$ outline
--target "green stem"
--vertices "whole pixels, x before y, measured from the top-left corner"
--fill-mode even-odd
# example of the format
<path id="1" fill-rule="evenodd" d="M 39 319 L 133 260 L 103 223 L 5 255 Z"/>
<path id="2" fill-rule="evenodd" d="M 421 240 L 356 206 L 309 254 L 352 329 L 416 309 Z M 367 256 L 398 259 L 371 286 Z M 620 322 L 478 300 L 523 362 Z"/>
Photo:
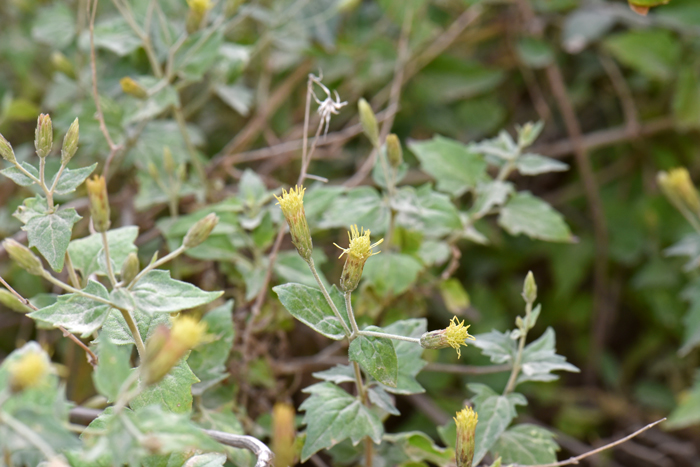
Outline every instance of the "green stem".
<path id="1" fill-rule="evenodd" d="M 0 415 L 0 421 L 5 424 L 39 450 L 46 459 L 49 460 L 56 457 L 56 453 L 51 446 L 47 443 L 34 431 L 23 423 L 16 419 L 6 412 L 2 412 Z"/>
<path id="2" fill-rule="evenodd" d="M 49 190 L 52 195 L 53 195 L 56 188 L 59 180 L 66 166 L 65 164 L 61 164 L 61 165 L 58 172 L 55 177 L 53 182 L 52 185 Z"/>
<path id="3" fill-rule="evenodd" d="M 143 360 L 145 355 L 145 346 L 137 326 L 131 314 L 128 310 L 122 308 L 118 308 L 127 324 L 133 337 L 140 359 Z"/>
<path id="4" fill-rule="evenodd" d="M 530 321 L 530 316 L 533 304 L 531 302 L 527 302 L 526 307 L 526 315 L 522 329 L 520 329 L 521 333 L 519 341 L 518 349 L 511 373 L 508 382 L 504 391 L 505 396 L 514 390 L 516 385 L 517 377 L 521 369 L 522 357 L 528 331 L 527 326 Z"/>
<path id="5" fill-rule="evenodd" d="M 28 177 L 37 184 L 41 186 L 41 180 L 36 177 L 29 172 L 17 161 L 14 162 L 16 168 L 21 171 L 24 175 Z"/>
<path id="6" fill-rule="evenodd" d="M 410 342 L 420 344 L 420 338 L 414 338 L 405 336 L 389 334 L 378 332 L 362 330 L 363 331 L 357 331 L 359 335 L 390 339 Z"/>
<path id="7" fill-rule="evenodd" d="M 356 320 L 354 316 L 354 312 L 352 308 L 351 299 L 351 292 L 347 292 L 344 294 L 346 307 L 348 315 L 352 329 L 352 336 L 356 336 L 360 334 L 360 331 L 357 325 Z"/>
<path id="8" fill-rule="evenodd" d="M 81 286 L 81 284 L 69 254 L 66 250 L 65 257 L 65 263 L 69 276 L 71 282 L 73 286 L 77 288 Z"/>
<path id="9" fill-rule="evenodd" d="M 353 366 L 355 374 L 355 382 L 358 393 L 358 395 L 364 405 L 367 401 L 367 395 L 366 390 L 363 384 L 362 376 L 359 364 L 353 361 Z"/>
<path id="10" fill-rule="evenodd" d="M 344 330 L 347 337 L 350 338 L 353 334 L 343 319 L 321 280 L 315 267 L 314 261 L 311 257 L 307 262 L 307 263 L 311 271 L 319 286 L 324 297 L 331 308 L 333 312 L 340 322 Z"/>
<path id="11" fill-rule="evenodd" d="M 107 299 L 85 292 L 84 291 L 71 286 L 54 277 L 47 271 L 43 271 L 43 277 L 50 282 L 55 285 L 69 292 L 77 294 L 90 299 L 113 307 L 119 309 L 119 306 Z"/>
<path id="12" fill-rule="evenodd" d="M 108 277 L 113 288 L 116 287 L 117 282 L 112 268 L 111 259 L 108 240 L 106 232 L 102 231 L 101 235 L 105 256 L 105 260 L 107 272 Z"/>
<path id="13" fill-rule="evenodd" d="M 128 286 L 127 289 L 131 290 L 136 283 L 145 275 L 152 270 L 163 264 L 168 262 L 182 254 L 187 249 L 183 246 L 181 246 L 175 250 L 157 261 L 153 261 L 140 272 L 136 276 L 131 282 Z"/>

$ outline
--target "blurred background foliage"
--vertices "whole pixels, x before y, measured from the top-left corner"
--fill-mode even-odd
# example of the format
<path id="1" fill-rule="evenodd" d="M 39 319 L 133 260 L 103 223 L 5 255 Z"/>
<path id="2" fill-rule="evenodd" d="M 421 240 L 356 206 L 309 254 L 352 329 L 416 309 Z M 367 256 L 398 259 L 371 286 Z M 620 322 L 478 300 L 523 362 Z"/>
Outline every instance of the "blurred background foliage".
<path id="1" fill-rule="evenodd" d="M 335 186 L 354 180 L 372 148 L 357 128 L 356 102 L 365 96 L 382 121 L 392 115 L 392 83 L 402 84 L 393 129 L 404 144 L 407 183 L 418 186 L 430 180 L 405 144 L 440 134 L 466 143 L 496 136 L 502 127 L 514 135 L 515 125 L 542 119 L 545 128 L 532 151 L 568 162 L 572 170 L 533 177 L 511 176 L 517 186 L 543 198 L 563 214 L 577 240 L 572 244 L 552 244 L 504 234 L 491 219 L 476 223 L 489 239 L 489 245 L 460 240 L 461 259 L 451 281 L 437 288 L 419 278 L 415 286 L 379 306 L 360 304 L 357 312 L 384 324 L 405 316 L 428 316 L 431 328 L 443 327 L 453 312 L 466 318 L 475 333 L 506 329 L 523 307 L 519 294 L 527 270 L 535 272 L 543 308 L 536 335 L 551 326 L 557 331 L 557 351 L 583 370 L 556 383 L 522 388 L 531 402 L 526 414 L 554 428 L 565 451 L 582 450 L 573 437 L 593 446 L 636 425 L 668 414 L 682 401 L 697 400 L 681 430 L 644 435 L 609 458 L 609 465 L 697 465 L 700 436 L 700 389 L 691 390 L 700 363 L 698 303 L 690 288 L 698 273 L 684 271 L 684 260 L 664 253 L 692 230 L 659 192 L 654 179 L 657 171 L 685 165 L 696 180 L 700 175 L 700 3 L 696 0 L 674 0 L 643 17 L 632 12 L 625 1 L 579 0 L 376 0 L 275 0 L 214 2 L 202 28 L 185 39 L 171 58 L 167 54 L 177 40 L 172 24 L 186 24 L 191 13 L 185 0 L 133 1 L 100 1 L 95 28 L 98 86 L 106 127 L 119 150 L 110 147 L 100 129 L 93 100 L 86 0 L 7 0 L 0 3 L 0 132 L 12 142 L 19 159 L 30 155 L 37 113 L 50 111 L 57 134 L 63 134 L 76 116 L 80 118 L 79 166 L 104 162 L 114 151 L 109 188 L 119 225 L 139 225 L 138 243 L 145 258 L 168 242 L 176 246 L 193 220 L 215 210 L 223 219 L 217 242 L 191 255 L 204 261 L 177 261 L 175 273 L 206 288 L 221 287 L 236 299 L 236 322 L 243 328 L 264 280 L 266 260 L 282 216 L 269 200 L 279 187 L 295 183 L 299 171 L 307 73 L 322 71 L 324 83 L 349 103 L 333 120 L 309 170 Z M 242 375 L 237 373 L 239 354 L 232 358 L 233 390 L 241 400 L 240 413 L 263 418 L 277 398 L 298 397 L 318 365 L 286 367 L 278 362 L 313 355 L 326 345 L 288 315 L 270 293 Z M 433 426 L 463 404 L 466 381 L 504 385 L 507 374 L 483 375 L 425 372 L 418 377 L 430 397 L 398 399 L 403 416 L 391 421 L 388 430 L 416 428 L 435 434 Z M 81 404 L 93 394 L 84 355 L 59 333 L 36 330 L 29 319 L 0 307 L 0 357 L 30 338 L 39 338 L 67 368 L 69 398 Z M 11 216 L 24 193 L 5 180 L 0 185 L 0 237 L 16 235 L 21 224 Z M 342 242 L 344 230 L 330 229 L 315 235 L 320 263 L 330 278 L 340 274 L 332 241 Z M 26 296 L 51 290 L 3 258 L 0 271 Z M 300 279 L 298 259 L 287 239 L 277 259 L 273 283 Z M 114 5 L 132 10 L 137 29 L 152 24 L 148 39 L 159 66 L 154 68 L 142 40 Z M 424 358 L 434 362 L 457 363 L 454 353 L 427 351 Z M 488 361 L 475 350 L 462 352 L 461 365 L 483 364 Z M 127 77 L 150 94 L 145 100 L 119 80 Z M 410 245 L 410 235 L 397 231 L 399 244 Z M 367 173 L 352 183 L 377 184 Z M 312 225 L 329 206 L 319 202 Z"/>

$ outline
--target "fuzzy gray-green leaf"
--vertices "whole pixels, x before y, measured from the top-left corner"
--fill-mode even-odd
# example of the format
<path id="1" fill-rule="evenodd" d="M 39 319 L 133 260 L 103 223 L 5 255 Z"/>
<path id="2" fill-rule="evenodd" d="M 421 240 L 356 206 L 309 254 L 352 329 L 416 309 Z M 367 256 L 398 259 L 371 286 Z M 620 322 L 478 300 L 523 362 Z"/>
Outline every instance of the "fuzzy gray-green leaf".
<path id="1" fill-rule="evenodd" d="M 396 387 L 398 375 L 398 363 L 395 348 L 394 350 L 393 342 L 389 339 L 361 335 L 352 341 L 349 348 L 349 356 L 350 360 L 359 363 L 362 368 L 378 381 L 383 384 L 392 387 Z M 375 331 L 381 331 L 379 327 L 371 326 L 366 330 Z"/>
<path id="2" fill-rule="evenodd" d="M 54 271 L 59 272 L 63 269 L 65 254 L 70 242 L 73 225 L 81 218 L 73 208 L 61 210 L 54 213 L 35 217 L 29 220 L 23 228 L 27 233 L 30 247 L 36 247 L 38 251 L 42 254 Z"/>

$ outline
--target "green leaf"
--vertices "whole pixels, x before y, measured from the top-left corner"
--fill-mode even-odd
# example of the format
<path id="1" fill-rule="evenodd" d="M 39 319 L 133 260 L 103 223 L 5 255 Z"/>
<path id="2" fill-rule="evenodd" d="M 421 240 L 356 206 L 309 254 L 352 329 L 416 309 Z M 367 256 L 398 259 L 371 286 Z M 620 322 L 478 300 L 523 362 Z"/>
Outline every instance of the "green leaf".
<path id="1" fill-rule="evenodd" d="M 57 3 L 45 8 L 40 9 L 32 28 L 32 38 L 36 41 L 56 49 L 62 49 L 69 45 L 75 36 L 76 29 L 74 16 L 72 10 L 66 5 L 62 3 Z"/>
<path id="2" fill-rule="evenodd" d="M 33 319 L 41 321 L 57 326 L 62 326 L 73 333 L 80 334 L 84 337 L 88 337 L 102 326 L 109 315 L 111 307 L 105 304 L 75 293 L 60 295 L 52 305 L 34 311 L 28 315 Z M 109 292 L 101 283 L 90 280 L 83 292 L 109 300 Z"/>
<path id="3" fill-rule="evenodd" d="M 241 84 L 227 85 L 221 84 L 215 87 L 215 94 L 225 103 L 230 107 L 243 116 L 247 116 L 253 103 L 254 94 L 251 89 Z"/>
<path id="4" fill-rule="evenodd" d="M 524 234 L 532 238 L 553 242 L 572 242 L 574 239 L 562 215 L 553 209 L 549 204 L 527 192 L 519 192 L 511 198 L 507 204 L 502 208 L 498 221 L 500 226 L 512 235 Z"/>
<path id="5" fill-rule="evenodd" d="M 580 370 L 575 366 L 567 362 L 565 357 L 556 354 L 555 345 L 555 332 L 550 326 L 541 337 L 526 346 L 523 353 L 521 365 L 521 372 L 517 381 L 519 383 L 527 381 L 550 381 L 558 379 L 558 376 L 551 373 L 558 370 L 574 372 L 578 373 Z"/>
<path id="6" fill-rule="evenodd" d="M 686 66 L 680 70 L 673 100 L 673 111 L 676 123 L 683 129 L 700 128 L 700 79 L 693 66 Z"/>
<path id="7" fill-rule="evenodd" d="M 305 260 L 298 254 L 296 250 L 280 251 L 274 264 L 274 273 L 282 280 L 279 282 L 295 282 L 312 287 L 317 287 L 318 285 Z M 328 290 L 332 287 L 319 268 L 329 260 L 321 248 L 312 250 L 312 257 L 319 273 L 321 280 Z"/>
<path id="8" fill-rule="evenodd" d="M 139 101 L 138 106 L 132 114 L 128 115 L 125 119 L 125 123 L 130 123 L 139 122 L 152 119 L 172 107 L 176 107 L 180 105 L 179 95 L 173 86 L 167 85 L 143 101 Z"/>
<path id="9" fill-rule="evenodd" d="M 172 313 L 192 308 L 206 304 L 221 296 L 224 292 L 205 292 L 192 284 L 172 279 L 168 270 L 153 270 L 144 275 L 131 290 L 134 306 L 143 311 L 150 313 Z"/>
<path id="10" fill-rule="evenodd" d="M 669 416 L 664 426 L 669 429 L 682 429 L 700 423 L 700 372 L 696 378 L 694 386 L 681 395 L 679 404 Z"/>
<path id="11" fill-rule="evenodd" d="M 193 456 L 187 460 L 183 467 L 223 467 L 226 462 L 227 458 L 225 454 L 219 453 L 207 453 Z"/>
<path id="12" fill-rule="evenodd" d="M 179 452 L 186 452 L 193 449 L 209 451 L 223 451 L 223 446 L 218 443 L 201 430 L 184 415 L 163 410 L 162 406 L 152 405 L 128 413 L 132 421 L 141 432 L 145 435 L 149 434 L 154 436 L 159 443 L 160 453 Z"/>
<path id="13" fill-rule="evenodd" d="M 119 347 L 114 344 L 107 338 L 102 338 L 99 343 L 97 352 L 99 360 L 99 364 L 93 373 L 93 379 L 95 386 L 99 393 L 107 397 L 109 402 L 115 401 L 122 386 L 132 370 L 130 363 L 131 347 Z"/>
<path id="14" fill-rule="evenodd" d="M 10 310 L 22 313 L 28 313 L 32 311 L 32 309 L 21 301 L 13 294 L 4 288 L 0 290 L 0 304 L 10 309 Z"/>
<path id="15" fill-rule="evenodd" d="M 178 364 L 174 366 L 166 376 L 159 382 L 148 387 L 130 402 L 131 408 L 136 410 L 150 405 L 157 404 L 166 410 L 173 413 L 190 413 L 192 406 L 192 393 L 191 389 L 193 384 L 199 381 L 185 361 L 181 360 Z"/>
<path id="16" fill-rule="evenodd" d="M 12 166 L 7 168 L 0 171 L 0 175 L 1 174 L 10 179 L 17 184 L 24 187 L 33 185 L 35 182 L 31 178 L 26 175 L 15 166 Z M 38 179 L 40 175 L 39 170 L 27 162 L 20 162 L 20 164 L 25 170 Z"/>
<path id="17" fill-rule="evenodd" d="M 526 37 L 519 40 L 516 45 L 516 51 L 521 61 L 526 65 L 531 68 L 537 69 L 546 67 L 554 61 L 554 52 L 547 42 L 542 40 L 530 37 Z"/>
<path id="18" fill-rule="evenodd" d="M 411 256 L 399 253 L 385 252 L 378 257 L 369 259 L 365 265 L 363 279 L 369 284 L 373 286 L 379 295 L 384 296 L 391 294 L 394 295 L 400 295 L 409 289 L 416 281 L 423 266 L 420 262 Z"/>
<path id="19" fill-rule="evenodd" d="M 201 80 L 203 76 L 215 63 L 219 57 L 218 52 L 223 40 L 223 30 L 219 28 L 213 34 L 208 30 L 203 30 L 188 36 L 175 55 L 174 64 L 174 69 L 180 77 L 186 80 L 195 81 Z"/>
<path id="20" fill-rule="evenodd" d="M 94 32 L 94 39 L 95 47 L 111 51 L 119 56 L 126 56 L 139 48 L 142 43 L 141 39 L 136 35 L 124 18 L 119 15 L 108 20 L 102 21 L 95 25 Z"/>
<path id="21" fill-rule="evenodd" d="M 473 399 L 480 422 L 476 425 L 474 462 L 476 466 L 483 458 L 510 424 L 517 414 L 515 405 L 527 405 L 526 399 L 521 394 L 513 393 L 504 396 L 497 394 L 485 385 L 479 384 L 469 384 L 468 388 L 477 394 Z"/>
<path id="22" fill-rule="evenodd" d="M 510 363 L 514 360 L 517 350 L 517 344 L 510 336 L 510 332 L 506 331 L 502 333 L 493 329 L 492 332 L 475 335 L 475 341 L 471 344 L 482 350 L 482 354 L 489 357 L 492 363 L 499 364 Z"/>
<path id="23" fill-rule="evenodd" d="M 421 346 L 411 342 L 403 341 L 395 341 L 394 346 L 398 361 L 398 375 L 396 387 L 382 385 L 383 389 L 391 393 L 405 395 L 425 392 L 425 390 L 417 381 L 415 377 L 427 363 L 421 357 L 423 350 Z M 425 319 L 408 319 L 397 321 L 383 328 L 383 332 L 410 337 L 419 338 L 427 329 L 427 323 Z"/>
<path id="24" fill-rule="evenodd" d="M 289 283 L 273 288 L 283 306 L 297 319 L 323 335 L 335 340 L 340 340 L 346 337 L 342 325 L 326 301 L 320 289 L 309 287 L 301 284 Z M 333 286 L 330 293 L 332 299 L 348 327 L 350 326 L 342 294 Z"/>
<path id="25" fill-rule="evenodd" d="M 643 30 L 633 30 L 613 35 L 607 38 L 604 43 L 604 47 L 621 62 L 652 79 L 663 81 L 669 81 L 674 77 L 681 57 L 682 49 L 681 44 L 672 32 L 661 29 L 647 29 Z"/>
<path id="26" fill-rule="evenodd" d="M 244 435 L 246 434 L 241 423 L 230 408 L 226 407 L 216 412 L 206 408 L 201 409 L 202 416 L 199 422 L 200 426 L 206 429 L 211 429 L 237 435 Z M 253 455 L 250 451 L 243 449 L 239 449 L 225 446 L 226 451 L 234 466 L 240 467 L 253 466 L 255 462 Z"/>
<path id="27" fill-rule="evenodd" d="M 93 274 L 106 275 L 106 262 L 104 258 L 103 242 L 101 233 L 96 233 L 87 237 L 69 242 L 68 251 L 74 268 L 80 271 L 83 277 L 87 277 Z M 107 231 L 106 235 L 109 246 L 110 254 L 113 264 L 113 270 L 120 271 L 127 256 L 131 253 L 138 251 L 134 243 L 138 235 L 138 226 L 127 226 Z"/>
<path id="28" fill-rule="evenodd" d="M 498 440 L 493 446 L 491 451 L 495 453 L 495 457 L 501 456 L 503 463 L 508 464 L 515 463 L 523 465 L 533 465 L 555 463 L 557 459 L 556 453 L 559 449 L 557 443 L 553 440 L 554 434 L 545 428 L 531 424 L 521 424 L 513 427 L 502 433 Z"/>
<path id="29" fill-rule="evenodd" d="M 207 389 L 227 377 L 226 365 L 234 339 L 234 330 L 232 314 L 234 300 L 229 300 L 223 305 L 212 310 L 205 314 L 201 321 L 207 325 L 207 335 L 212 341 L 200 345 L 191 352 L 187 361 L 194 373 L 200 381 L 192 388 L 193 394 L 200 395 Z"/>
<path id="30" fill-rule="evenodd" d="M 346 382 L 355 382 L 354 368 L 350 365 L 345 365 L 339 364 L 327 370 L 313 373 L 312 376 L 319 379 L 332 382 L 336 384 L 340 384 Z"/>
<path id="31" fill-rule="evenodd" d="M 433 191 L 430 184 L 425 184 L 416 190 L 412 187 L 401 187 L 392 200 L 392 206 L 397 212 L 397 224 L 407 228 L 421 231 L 423 235 L 430 238 L 442 237 L 462 228 L 462 223 L 458 211 L 447 195 Z"/>
<path id="32" fill-rule="evenodd" d="M 36 197 L 24 199 L 23 205 L 17 207 L 16 211 L 12 215 L 25 224 L 35 217 L 43 217 L 48 210 L 47 200 L 38 194 Z"/>
<path id="33" fill-rule="evenodd" d="M 67 194 L 75 191 L 94 170 L 97 166 L 97 163 L 84 168 L 74 169 L 65 168 L 60 177 L 55 189 L 55 194 Z M 52 187 L 58 172 L 52 179 L 50 183 Z"/>
<path id="34" fill-rule="evenodd" d="M 506 203 L 509 197 L 514 191 L 513 183 L 500 181 L 496 181 L 480 184 L 476 190 L 477 196 L 471 211 L 472 216 L 482 217 L 494 208 L 499 207 Z"/>
<path id="35" fill-rule="evenodd" d="M 22 229 L 26 231 L 29 243 L 29 247 L 36 247 L 38 251 L 42 254 L 54 271 L 59 272 L 63 269 L 65 255 L 71 238 L 73 225 L 81 218 L 73 208 L 58 211 L 52 214 L 48 214 L 31 218 Z"/>
<path id="36" fill-rule="evenodd" d="M 487 164 L 483 157 L 460 142 L 440 136 L 435 136 L 432 140 L 420 141 L 411 141 L 408 146 L 421 162 L 422 169 L 437 180 L 437 188 L 454 196 L 459 196 L 468 190 L 475 188 L 478 183 L 487 180 L 486 170 Z"/>
<path id="37" fill-rule="evenodd" d="M 305 462 L 314 454 L 322 449 L 327 449 L 348 438 L 356 445 L 364 438 L 368 436 L 376 443 L 380 442 L 384 431 L 381 421 L 366 407 L 356 398 L 352 396 L 339 387 L 329 382 L 323 382 L 308 387 L 302 391 L 312 395 L 300 405 L 300 410 L 305 411 L 303 423 L 307 425 L 306 436 L 301 455 L 301 461 Z"/>
<path id="38" fill-rule="evenodd" d="M 393 415 L 400 415 L 400 413 L 395 406 L 393 399 L 382 387 L 378 386 L 372 386 L 367 389 L 367 393 L 370 401 L 375 405 L 381 409 Z"/>
<path id="39" fill-rule="evenodd" d="M 323 229 L 339 227 L 350 228 L 351 224 L 367 229 L 376 234 L 380 234 L 386 231 L 389 218 L 389 208 L 375 189 L 370 187 L 360 187 L 349 190 L 346 194 L 336 197 L 325 211 L 324 216 L 318 226 Z"/>
<path id="40" fill-rule="evenodd" d="M 439 284 L 440 293 L 446 308 L 451 314 L 460 315 L 469 307 L 470 303 L 469 295 L 467 293 L 459 280 L 455 278 L 450 278 Z"/>
<path id="41" fill-rule="evenodd" d="M 569 169 L 569 165 L 558 160 L 535 154 L 528 153 L 519 157 L 516 162 L 516 166 L 519 173 L 523 175 L 537 175 L 545 173 L 566 171 Z"/>
<path id="42" fill-rule="evenodd" d="M 436 446 L 433 440 L 424 433 L 417 431 L 412 431 L 393 434 L 388 434 L 384 435 L 383 440 L 384 441 L 398 445 L 406 456 L 408 460 L 415 462 L 421 462 L 425 461 L 435 465 L 448 465 L 454 458 L 454 452 L 452 449 Z"/>
<path id="43" fill-rule="evenodd" d="M 398 364 L 397 357 L 392 340 L 384 338 L 380 338 L 368 336 L 359 336 L 350 343 L 349 350 L 349 359 L 360 364 L 360 366 L 379 382 L 390 387 L 396 387 L 398 375 Z M 369 326 L 366 330 L 375 331 L 381 331 L 381 329 L 375 326 Z"/>
<path id="44" fill-rule="evenodd" d="M 102 327 L 99 340 L 103 336 L 107 336 L 115 345 L 129 345 L 135 343 L 132 336 L 129 328 L 121 313 L 115 312 L 109 314 Z M 143 340 L 146 341 L 159 325 L 169 325 L 169 315 L 164 313 L 152 314 L 135 309 L 131 313 Z"/>

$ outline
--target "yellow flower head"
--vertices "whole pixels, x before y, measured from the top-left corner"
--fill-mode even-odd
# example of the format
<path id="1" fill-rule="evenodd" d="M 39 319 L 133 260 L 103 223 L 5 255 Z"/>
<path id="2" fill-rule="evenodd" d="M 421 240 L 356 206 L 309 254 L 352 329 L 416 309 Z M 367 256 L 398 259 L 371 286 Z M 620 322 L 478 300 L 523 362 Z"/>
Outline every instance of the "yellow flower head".
<path id="1" fill-rule="evenodd" d="M 358 232 L 357 226 L 353 225 L 348 233 L 349 239 L 349 248 L 345 249 L 336 244 L 335 245 L 343 251 L 339 257 L 340 259 L 345 253 L 354 258 L 365 261 L 371 256 L 381 253 L 378 251 L 372 253 L 372 249 L 382 243 L 384 239 L 381 239 L 373 244 L 370 243 L 370 230 L 365 231 L 362 227 Z"/>
<path id="2" fill-rule="evenodd" d="M 288 191 L 284 190 L 281 197 L 275 196 L 289 226 L 292 240 L 298 252 L 307 262 L 310 260 L 313 246 L 304 210 L 303 199 L 305 187 L 296 186 Z"/>
<path id="3" fill-rule="evenodd" d="M 660 172 L 658 176 L 658 182 L 664 192 L 669 199 L 680 208 L 685 207 L 695 213 L 700 213 L 700 198 L 686 168 L 676 168 L 666 172 Z"/>
<path id="4" fill-rule="evenodd" d="M 191 349 L 197 346 L 202 340 L 207 328 L 206 323 L 201 322 L 190 316 L 184 315 L 176 319 L 173 324 L 171 331 L 171 337 L 173 341 L 188 349 Z"/>
<path id="5" fill-rule="evenodd" d="M 27 351 L 14 362 L 10 366 L 9 370 L 10 376 L 10 384 L 11 388 L 14 392 L 18 392 L 28 388 L 34 387 L 38 385 L 48 373 L 50 368 L 48 360 L 46 356 L 36 351 Z"/>
<path id="6" fill-rule="evenodd" d="M 467 407 L 456 413 L 455 421 L 458 429 L 467 430 L 473 430 L 478 422 L 478 414 L 474 411 L 472 407 Z"/>
<path id="7" fill-rule="evenodd" d="M 456 316 L 452 318 L 449 326 L 445 330 L 444 334 L 448 345 L 456 350 L 459 358 L 461 355 L 460 346 L 467 346 L 466 339 L 474 340 L 476 339 L 467 332 L 470 325 L 464 326 L 464 320 L 460 323 Z"/>
<path id="8" fill-rule="evenodd" d="M 213 7 L 211 0 L 187 0 L 188 6 L 189 4 L 190 9 L 199 14 L 202 14 L 209 10 Z"/>
<path id="9" fill-rule="evenodd" d="M 470 407 L 466 407 L 457 413 L 455 418 L 457 435 L 455 450 L 455 459 L 458 467 L 471 467 L 474 455 L 475 447 L 475 430 L 478 419 L 477 413 Z"/>

